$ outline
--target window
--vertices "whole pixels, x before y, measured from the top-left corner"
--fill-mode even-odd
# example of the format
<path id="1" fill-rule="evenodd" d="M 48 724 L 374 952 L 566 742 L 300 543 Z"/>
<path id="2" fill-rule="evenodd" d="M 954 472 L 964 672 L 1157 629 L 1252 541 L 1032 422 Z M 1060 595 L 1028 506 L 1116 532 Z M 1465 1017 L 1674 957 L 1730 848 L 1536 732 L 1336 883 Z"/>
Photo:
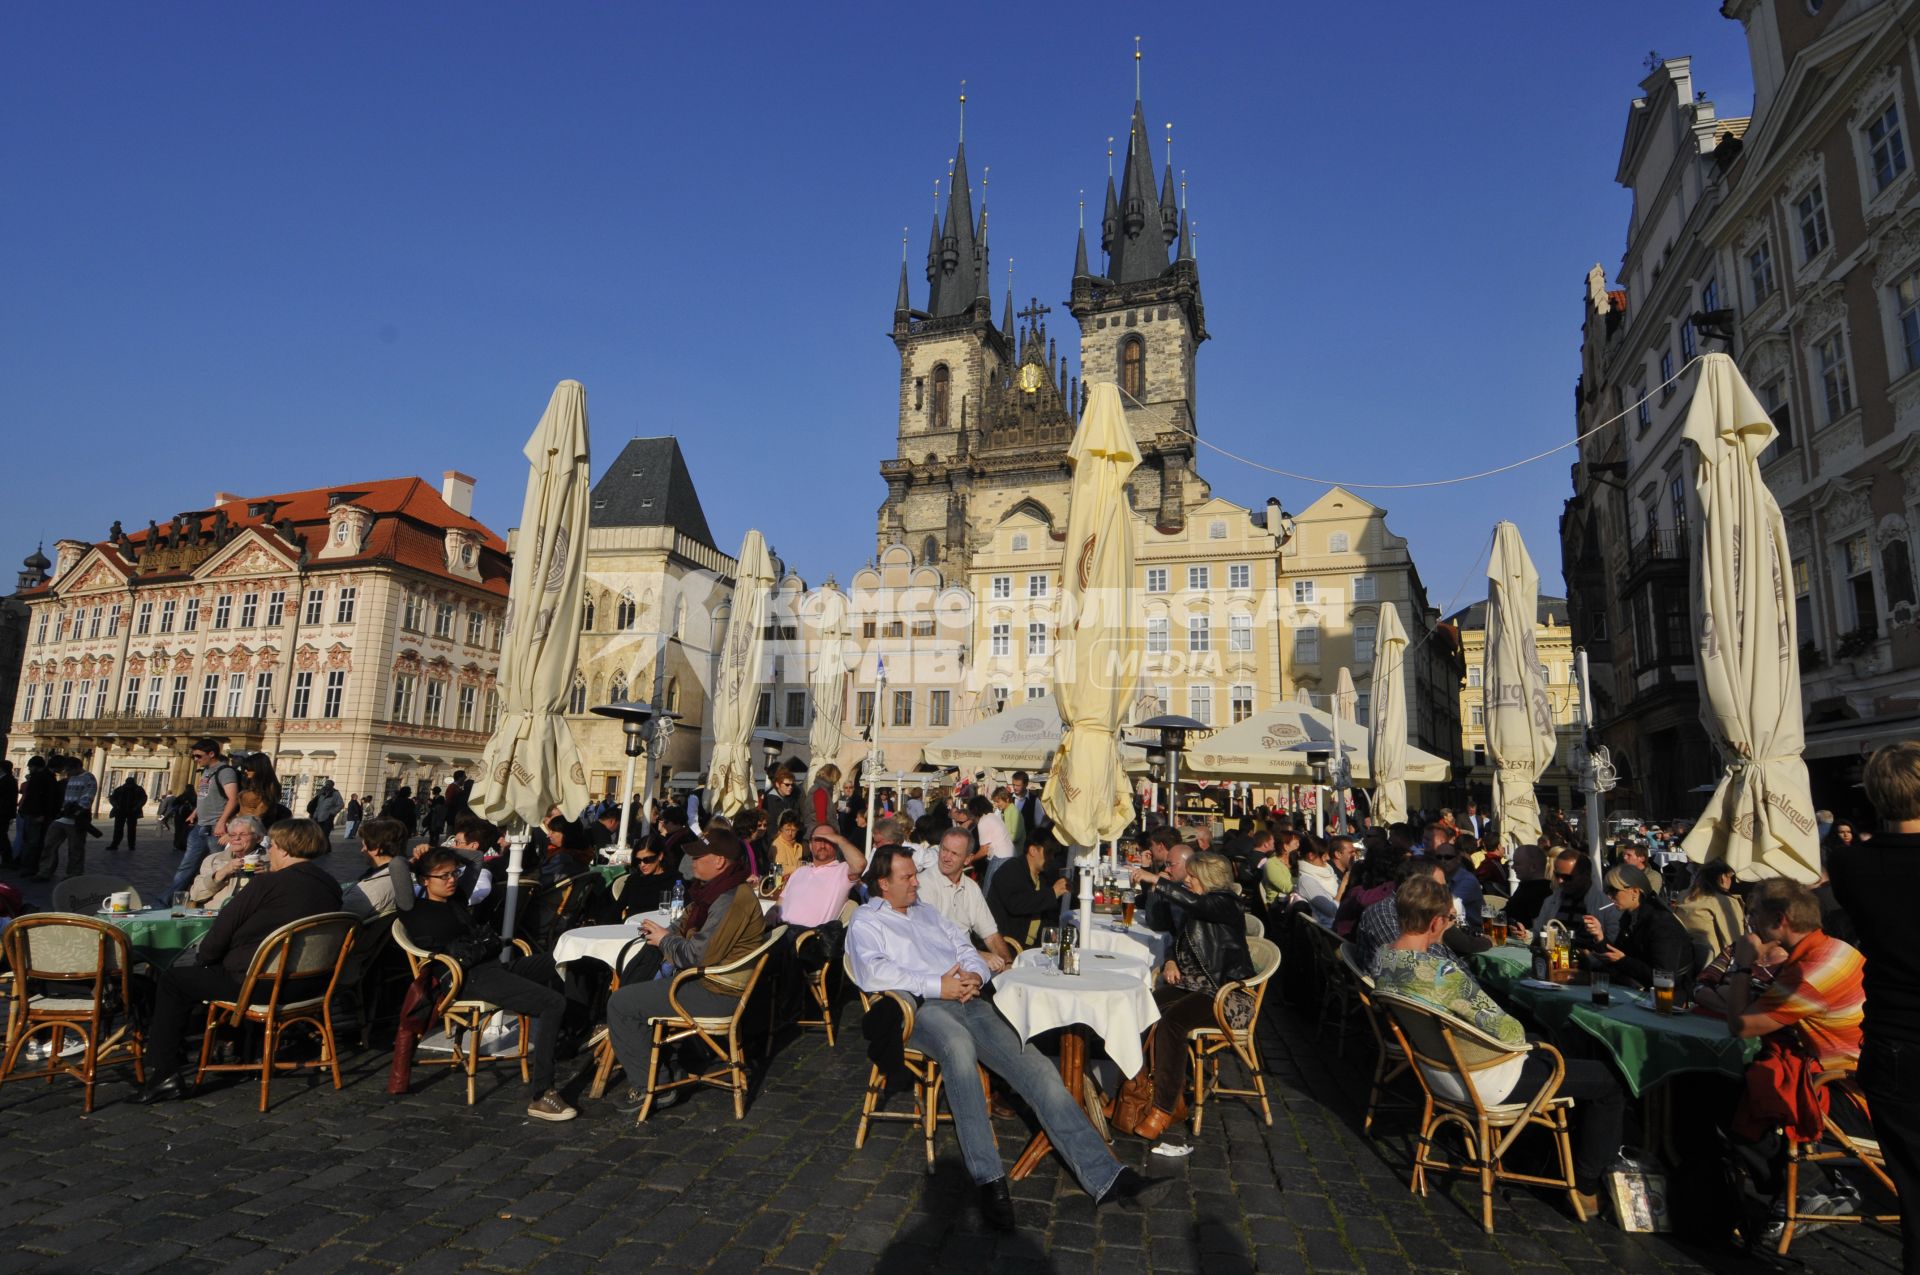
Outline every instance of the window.
<path id="1" fill-rule="evenodd" d="M 172 680 L 169 704 L 169 714 L 176 718 L 184 716 L 188 682 L 186 675 L 175 675 Z M 155 677 L 149 693 L 149 712 L 157 711 L 157 699 L 161 679 Z"/>
<path id="2" fill-rule="evenodd" d="M 1764 239 L 1749 251 L 1746 258 L 1750 288 L 1752 292 L 1752 304 L 1757 305 L 1775 293 L 1777 286 L 1770 244 Z"/>
<path id="3" fill-rule="evenodd" d="M 253 717 L 264 718 L 270 714 L 274 676 L 273 670 L 265 670 L 256 673 L 254 682 Z"/>
<path id="4" fill-rule="evenodd" d="M 1223 520 L 1216 519 L 1209 523 L 1208 533 L 1209 539 L 1226 539 L 1228 531 L 1227 523 Z"/>
<path id="5" fill-rule="evenodd" d="M 127 680 L 125 693 L 123 699 L 122 712 L 129 715 L 138 713 L 143 678 L 139 677 L 131 677 Z M 30 719 L 31 715 L 30 710 L 26 719 Z"/>
<path id="6" fill-rule="evenodd" d="M 1471 664 L 1466 671 L 1466 683 L 1469 688 L 1483 688 L 1484 664 Z"/>
<path id="7" fill-rule="evenodd" d="M 1685 479 L 1676 472 L 1669 480 L 1669 503 L 1673 526 L 1676 532 L 1676 549 L 1684 548 L 1678 543 L 1687 526 L 1686 489 Z"/>
<path id="8" fill-rule="evenodd" d="M 283 625 L 286 599 L 286 590 L 276 590 L 269 594 L 265 619 L 265 627 L 277 628 Z"/>
<path id="9" fill-rule="evenodd" d="M 1005 600 L 1012 596 L 1010 575 L 996 575 L 991 578 L 990 597 L 994 599 Z"/>
<path id="10" fill-rule="evenodd" d="M 1205 592 L 1210 590 L 1210 566 L 1189 566 L 1187 586 L 1189 591 Z"/>
<path id="11" fill-rule="evenodd" d="M 423 724 L 430 727 L 442 726 L 446 683 L 435 679 L 429 679 L 426 684 L 424 701 Z"/>
<path id="12" fill-rule="evenodd" d="M 106 637 L 112 638 L 117 636 L 122 610 L 121 604 L 115 602 L 109 609 L 107 622 Z"/>
<path id="13" fill-rule="evenodd" d="M 951 692 L 947 690 L 935 690 L 930 692 L 929 713 L 928 725 L 932 727 L 945 727 L 951 725 Z"/>
<path id="14" fill-rule="evenodd" d="M 586 708 L 587 690 L 584 680 L 577 676 L 569 691 L 567 712 L 578 715 L 585 712 Z"/>
<path id="15" fill-rule="evenodd" d="M 791 727 L 800 727 L 807 726 L 807 697 L 804 691 L 789 691 L 786 696 L 785 724 Z"/>
<path id="16" fill-rule="evenodd" d="M 887 622 L 884 629 L 884 636 L 891 639 L 903 638 L 905 632 L 904 620 L 895 619 Z"/>
<path id="17" fill-rule="evenodd" d="M 478 647 L 484 645 L 485 625 L 485 614 L 477 609 L 468 611 L 467 617 L 466 636 L 465 640 L 467 645 Z"/>
<path id="18" fill-rule="evenodd" d="M 223 594 L 216 599 L 212 623 L 212 627 L 216 630 L 224 630 L 230 627 L 232 617 L 233 601 L 232 594 Z"/>
<path id="19" fill-rule="evenodd" d="M 1010 656 L 1010 623 L 1000 622 L 990 626 L 990 655 L 995 656 Z"/>
<path id="20" fill-rule="evenodd" d="M 1192 717 L 1208 726 L 1212 726 L 1214 721 L 1213 689 L 1210 685 L 1196 684 L 1188 688 L 1189 712 Z"/>
<path id="21" fill-rule="evenodd" d="M 1253 637 L 1252 616 L 1247 614 L 1231 614 L 1229 618 L 1229 652 L 1251 652 L 1253 648 Z"/>
<path id="22" fill-rule="evenodd" d="M 391 716 L 391 720 L 398 722 L 407 722 L 411 721 L 416 678 L 410 674 L 400 674 L 395 676 Z"/>
<path id="23" fill-rule="evenodd" d="M 1358 664 L 1370 663 L 1373 659 L 1377 627 L 1373 622 L 1362 623 L 1356 622 L 1353 626 L 1353 661 Z"/>
<path id="24" fill-rule="evenodd" d="M 1721 297 L 1718 288 L 1717 277 L 1710 277 L 1702 287 L 1701 298 L 1701 310 L 1709 312 L 1722 308 Z"/>
<path id="25" fill-rule="evenodd" d="M 1048 636 L 1046 622 L 1031 622 L 1028 626 L 1026 650 L 1028 657 L 1045 657 L 1048 649 Z"/>
<path id="26" fill-rule="evenodd" d="M 345 586 L 340 589 L 336 605 L 336 624 L 351 624 L 354 618 L 357 588 L 352 586 Z M 333 675 L 329 674 L 328 685 L 332 685 Z"/>
<path id="27" fill-rule="evenodd" d="M 501 697 L 497 690 L 490 689 L 487 696 L 485 717 L 482 729 L 490 733 L 497 728 L 501 710 Z M 669 711 L 675 711 L 672 706 L 677 702 L 677 680 L 669 682 Z"/>
<path id="28" fill-rule="evenodd" d="M 78 696 L 76 704 L 76 716 L 80 718 L 88 717 L 92 698 L 92 681 L 82 678 L 78 684 Z"/>
<path id="29" fill-rule="evenodd" d="M 1011 538 L 1011 551 L 1017 553 L 1027 552 L 1029 548 L 1029 535 L 1024 532 L 1017 532 Z"/>
<path id="30" fill-rule="evenodd" d="M 1210 618 L 1204 615 L 1197 615 L 1188 617 L 1188 653 L 1205 653 L 1211 651 Z"/>
<path id="31" fill-rule="evenodd" d="M 40 684 L 36 682 L 27 682 L 23 705 L 23 710 L 19 720 L 23 722 L 31 722 L 34 718 L 34 712 Z"/>
<path id="32" fill-rule="evenodd" d="M 1907 169 L 1907 161 L 1897 105 L 1891 102 L 1882 114 L 1868 124 L 1865 133 L 1871 169 L 1877 191 L 1883 191 Z"/>
<path id="33" fill-rule="evenodd" d="M 1296 604 L 1313 604 L 1316 600 L 1316 582 L 1312 580 L 1295 580 L 1293 584 L 1293 599 Z"/>
<path id="34" fill-rule="evenodd" d="M 1680 355 L 1683 361 L 1690 363 L 1695 356 L 1697 348 L 1697 337 L 1692 318 L 1688 317 L 1682 323 L 1679 336 Z"/>
<path id="35" fill-rule="evenodd" d="M 409 591 L 404 599 L 402 625 L 404 630 L 412 632 L 422 632 L 424 602 L 419 596 Z"/>
<path id="36" fill-rule="evenodd" d="M 1470 725 L 1476 727 L 1484 727 L 1484 701 L 1472 703 L 1469 707 Z"/>
<path id="37" fill-rule="evenodd" d="M 1671 349 L 1662 350 L 1659 362 L 1659 370 L 1662 383 L 1661 398 L 1663 402 L 1674 394 L 1677 388 L 1673 382 L 1674 372 L 1674 357 Z"/>
<path id="38" fill-rule="evenodd" d="M 56 615 L 54 630 L 54 641 L 58 643 L 64 640 L 66 627 L 66 614 L 63 610 Z"/>
<path id="39" fill-rule="evenodd" d="M 1169 631 L 1169 621 L 1167 617 L 1148 617 L 1146 625 L 1146 651 L 1152 654 L 1165 653 L 1170 650 Z"/>
<path id="40" fill-rule="evenodd" d="M 876 637 L 878 630 L 877 621 L 873 619 L 867 619 L 862 621 L 862 637 L 865 639 L 872 639 Z"/>
<path id="41" fill-rule="evenodd" d="M 1769 464 L 1794 446 L 1792 430 L 1791 411 L 1786 395 L 1786 383 L 1784 378 L 1778 378 L 1759 389 L 1759 395 L 1776 429 L 1777 439 L 1760 456 L 1760 464 Z"/>
<path id="42" fill-rule="evenodd" d="M 928 411 L 928 428 L 933 429 L 945 429 L 948 424 L 951 373 L 947 365 L 939 363 L 932 371 L 932 389 Z"/>
<path id="43" fill-rule="evenodd" d="M 1842 561 L 1847 599 L 1851 605 L 1851 627 L 1855 630 L 1878 628 L 1868 537 L 1864 532 L 1849 538 L 1842 546 Z"/>
<path id="44" fill-rule="evenodd" d="M 307 591 L 304 612 L 303 623 L 309 625 L 317 625 L 321 623 L 324 598 L 324 589 L 316 588 Z"/>
<path id="45" fill-rule="evenodd" d="M 1902 345 L 1906 359 L 1906 371 L 1920 369 L 1920 270 L 1915 270 L 1902 279 L 1895 287 L 1895 302 L 1900 328 Z"/>
<path id="46" fill-rule="evenodd" d="M 1146 575 L 1146 592 L 1151 593 L 1168 593 L 1168 569 L 1163 567 L 1147 568 Z"/>
<path id="47" fill-rule="evenodd" d="M 855 723 L 856 727 L 864 729 L 872 726 L 875 703 L 875 691 L 861 691 L 856 693 L 856 708 Z"/>
<path id="48" fill-rule="evenodd" d="M 1651 425 L 1651 408 L 1644 377 L 1632 387 L 1636 402 L 1635 409 L 1636 423 L 1640 431 L 1644 432 Z"/>
<path id="49" fill-rule="evenodd" d="M 1251 590 L 1251 564 L 1231 564 L 1228 568 L 1228 586 L 1230 590 L 1242 591 Z"/>
<path id="50" fill-rule="evenodd" d="M 73 682 L 69 679 L 61 681 L 59 710 L 57 716 L 62 719 L 68 718 L 71 703 Z"/>
<path id="51" fill-rule="evenodd" d="M 1350 585 L 1352 602 L 1372 602 L 1377 600 L 1377 587 L 1375 578 L 1370 575 L 1351 577 Z"/>
<path id="52" fill-rule="evenodd" d="M 1794 202 L 1795 219 L 1799 230 L 1803 261 L 1810 261 L 1830 245 L 1830 235 L 1823 186 L 1816 182 Z"/>
<path id="53" fill-rule="evenodd" d="M 913 715 L 913 692 L 909 690 L 894 690 L 892 697 L 892 724 L 897 727 L 908 727 L 912 725 Z"/>
<path id="54" fill-rule="evenodd" d="M 1027 598 L 1044 598 L 1048 596 L 1048 576 L 1044 574 L 1030 574 L 1027 578 Z"/>
<path id="55" fill-rule="evenodd" d="M 220 687 L 220 678 L 218 674 L 206 674 L 203 679 L 199 715 L 203 717 L 212 717 L 217 710 Z"/>
<path id="56" fill-rule="evenodd" d="M 1317 664 L 1319 660 L 1319 628 L 1314 626 L 1298 628 L 1294 630 L 1294 662 L 1301 664 Z"/>
<path id="57" fill-rule="evenodd" d="M 44 608 L 40 613 L 35 640 L 36 644 L 46 644 L 50 612 Z"/>
<path id="58" fill-rule="evenodd" d="M 936 630 L 936 621 L 931 618 L 918 618 L 913 621 L 912 628 L 912 635 L 916 638 L 931 638 L 935 636 Z"/>
<path id="59" fill-rule="evenodd" d="M 1254 709 L 1254 687 L 1248 684 L 1236 684 L 1230 687 L 1230 724 L 1237 724 L 1252 716 Z"/>
<path id="60" fill-rule="evenodd" d="M 1366 692 L 1357 692 L 1355 699 L 1355 714 L 1354 719 L 1357 725 L 1369 726 L 1370 710 L 1370 694 Z"/>
<path id="61" fill-rule="evenodd" d="M 1345 553 L 1350 551 L 1350 538 L 1347 532 L 1333 532 L 1328 535 L 1328 550 L 1329 554 Z"/>
<path id="62" fill-rule="evenodd" d="M 104 609 L 102 605 L 96 605 L 91 609 L 89 622 L 88 639 L 97 639 L 100 635 Z"/>
<path id="63" fill-rule="evenodd" d="M 610 680 L 607 697 L 610 701 L 624 701 L 628 699 L 628 686 L 624 672 L 616 672 Z M 776 681 L 778 676 L 776 672 Z"/>
<path id="64" fill-rule="evenodd" d="M 229 675 L 225 709 L 225 715 L 229 717 L 239 717 L 242 713 L 244 705 L 247 679 L 245 674 L 236 672 Z"/>
<path id="65" fill-rule="evenodd" d="M 346 676 L 345 670 L 336 670 L 327 672 L 324 690 L 322 717 L 328 719 L 337 719 L 341 716 Z M 342 593 L 351 594 L 352 590 L 344 590 Z"/>
<path id="66" fill-rule="evenodd" d="M 998 714 L 1005 710 L 1009 700 L 1009 688 L 1002 686 L 996 686 L 991 689 L 990 701 L 993 713 Z"/>
<path id="67" fill-rule="evenodd" d="M 1025 691 L 1025 699 L 1030 702 L 1044 698 L 1046 691 L 1046 687 L 1041 685 L 1028 685 Z"/>
<path id="68" fill-rule="evenodd" d="M 1826 409 L 1826 420 L 1829 425 L 1854 409 L 1854 403 L 1846 361 L 1846 354 L 1843 332 L 1836 331 L 1815 345 L 1816 363 Z"/>
<path id="69" fill-rule="evenodd" d="M 1816 641 L 1815 624 L 1812 600 L 1809 565 L 1805 559 L 1796 559 L 1791 565 L 1795 602 L 1796 630 L 1799 642 L 1804 644 Z"/>
<path id="70" fill-rule="evenodd" d="M 254 627 L 258 617 L 259 594 L 255 592 L 247 592 L 242 597 L 238 627 L 245 629 Z"/>
<path id="71" fill-rule="evenodd" d="M 637 619 L 637 603 L 630 590 L 623 593 L 616 607 L 616 629 L 620 631 L 630 631 L 635 627 Z"/>
<path id="72" fill-rule="evenodd" d="M 456 728 L 470 731 L 474 728 L 477 688 L 470 684 L 464 684 L 459 688 L 457 700 L 456 717 Z"/>
<path id="73" fill-rule="evenodd" d="M 434 636 L 438 638 L 451 638 L 453 631 L 456 613 L 455 604 L 442 602 L 437 608 L 435 617 Z"/>
<path id="74" fill-rule="evenodd" d="M 1121 392 L 1137 401 L 1143 398 L 1145 391 L 1145 342 L 1138 336 L 1130 336 L 1122 341 L 1119 355 L 1120 379 Z"/>
<path id="75" fill-rule="evenodd" d="M 1881 577 L 1886 606 L 1889 611 L 1902 606 L 1911 607 L 1915 601 L 1914 581 L 1908 540 L 1903 534 L 1886 540 L 1881 547 Z"/>

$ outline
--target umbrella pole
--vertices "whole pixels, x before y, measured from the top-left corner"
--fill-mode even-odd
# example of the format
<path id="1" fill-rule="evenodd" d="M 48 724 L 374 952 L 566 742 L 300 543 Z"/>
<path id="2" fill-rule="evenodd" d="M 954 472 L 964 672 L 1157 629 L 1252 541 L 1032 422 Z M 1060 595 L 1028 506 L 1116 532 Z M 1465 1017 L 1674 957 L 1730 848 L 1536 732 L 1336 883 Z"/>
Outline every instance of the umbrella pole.
<path id="1" fill-rule="evenodd" d="M 1592 733 L 1591 690 L 1587 651 L 1583 648 L 1576 653 L 1576 668 L 1580 691 L 1579 706 L 1579 724 L 1588 759 L 1586 771 L 1582 778 L 1585 802 L 1585 816 L 1587 837 L 1595 879 L 1602 873 L 1602 799 L 1598 784 L 1598 772 L 1594 762 Z"/>
<path id="2" fill-rule="evenodd" d="M 625 777 L 621 795 L 621 813 L 617 843 L 609 857 L 610 863 L 624 863 L 630 858 L 629 843 L 628 839 L 633 801 L 633 788 L 636 757 L 630 754 L 626 760 Z"/>
<path id="3" fill-rule="evenodd" d="M 510 942 L 515 931 L 524 858 L 524 854 L 531 835 L 524 829 L 508 837 L 509 852 L 505 888 L 505 903 L 503 908 L 502 937 Z"/>

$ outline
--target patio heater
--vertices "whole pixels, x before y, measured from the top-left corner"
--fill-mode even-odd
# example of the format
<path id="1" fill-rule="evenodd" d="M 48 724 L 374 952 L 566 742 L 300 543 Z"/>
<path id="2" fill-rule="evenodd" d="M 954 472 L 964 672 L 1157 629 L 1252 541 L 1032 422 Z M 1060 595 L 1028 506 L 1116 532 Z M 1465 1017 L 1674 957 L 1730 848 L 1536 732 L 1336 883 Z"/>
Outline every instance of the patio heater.
<path id="1" fill-rule="evenodd" d="M 1141 729 L 1158 731 L 1161 738 L 1157 748 L 1149 747 L 1148 756 L 1151 762 L 1157 753 L 1163 758 L 1168 781 L 1168 824 L 1177 830 L 1179 769 L 1180 754 L 1186 749 L 1188 732 L 1209 730 L 1207 724 L 1190 717 L 1167 713 L 1136 724 Z"/>
<path id="2" fill-rule="evenodd" d="M 636 763 L 648 750 L 650 728 L 657 720 L 663 724 L 678 715 L 656 711 L 651 705 L 638 701 L 618 701 L 594 707 L 591 711 L 595 714 L 617 720 L 621 723 L 626 767 L 621 800 L 621 814 L 617 844 L 612 858 L 613 862 L 627 862 L 631 855 L 628 841 L 633 803 L 633 787 Z M 647 787 L 651 787 L 651 768 L 646 771 Z M 642 794 L 643 811 L 648 794 Z"/>
<path id="3" fill-rule="evenodd" d="M 1315 746 L 1307 749 L 1306 756 L 1315 778 L 1314 794 L 1315 808 L 1315 837 L 1325 840 L 1325 826 L 1324 787 L 1332 754 L 1331 750 L 1323 746 Z"/>

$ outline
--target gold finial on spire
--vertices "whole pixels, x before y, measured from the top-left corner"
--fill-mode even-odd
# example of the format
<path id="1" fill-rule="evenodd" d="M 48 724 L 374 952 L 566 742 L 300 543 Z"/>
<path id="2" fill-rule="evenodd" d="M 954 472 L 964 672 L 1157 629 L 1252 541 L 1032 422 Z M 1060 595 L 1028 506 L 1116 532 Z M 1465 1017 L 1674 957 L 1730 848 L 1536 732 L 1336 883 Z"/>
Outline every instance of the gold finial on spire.
<path id="1" fill-rule="evenodd" d="M 1171 167 L 1173 141 L 1172 136 L 1173 125 L 1170 121 L 1165 124 L 1165 140 L 1167 160 L 1167 165 Z"/>
<path id="2" fill-rule="evenodd" d="M 1141 61 L 1142 57 L 1141 46 L 1141 37 L 1137 35 L 1134 37 L 1135 45 L 1134 57 L 1136 77 L 1136 103 L 1141 99 Z"/>
<path id="3" fill-rule="evenodd" d="M 959 140 L 964 143 L 966 92 L 966 81 L 963 77 L 960 83 L 959 105 L 960 113 Z"/>

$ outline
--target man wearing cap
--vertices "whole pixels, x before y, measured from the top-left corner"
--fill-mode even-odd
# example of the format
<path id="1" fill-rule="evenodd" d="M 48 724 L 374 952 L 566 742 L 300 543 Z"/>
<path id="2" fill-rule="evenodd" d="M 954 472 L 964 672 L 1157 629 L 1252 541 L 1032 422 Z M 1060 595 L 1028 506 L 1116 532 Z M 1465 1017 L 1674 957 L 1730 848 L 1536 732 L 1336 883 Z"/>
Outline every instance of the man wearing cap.
<path id="1" fill-rule="evenodd" d="M 994 975 L 960 929 L 918 899 L 919 878 L 909 850 L 896 847 L 876 847 L 866 880 L 876 896 L 857 911 L 847 933 L 847 961 L 855 982 L 868 993 L 897 992 L 916 1002 L 910 1047 L 935 1059 L 949 1078 L 973 1077 L 977 1065 L 991 1070 L 1028 1102 L 1055 1149 L 1097 1204 L 1132 1201 L 1159 1182 L 1121 1165 L 1062 1084 L 1057 1066 L 1024 1041 L 981 994 Z M 995 1145 L 983 1088 L 971 1082 L 947 1084 L 946 1093 L 963 1155 L 987 1222 L 997 1230 L 1012 1231 L 1016 1224 L 1003 1163 Z"/>
<path id="2" fill-rule="evenodd" d="M 764 938 L 765 924 L 755 891 L 748 885 L 744 846 L 730 829 L 712 828 L 705 839 L 687 843 L 693 880 L 684 917 L 674 930 L 644 920 L 640 928 L 645 941 L 659 956 L 642 958 L 651 969 L 663 963 L 677 970 L 728 965 L 751 952 Z M 630 979 L 623 969 L 623 986 L 608 999 L 607 1021 L 612 1047 L 630 1082 L 622 1109 L 637 1111 L 644 1103 L 653 1061 L 651 1018 L 677 1012 L 668 1003 L 669 979 L 644 976 Z M 702 1017 L 728 1017 L 734 1012 L 751 971 L 709 976 L 683 984 L 674 995 L 687 1013 Z M 666 1090 L 654 1096 L 653 1111 L 677 1104 L 689 1091 L 685 1087 Z M 674 1065 L 668 1056 L 659 1060 L 662 1081 L 668 1079 Z"/>

